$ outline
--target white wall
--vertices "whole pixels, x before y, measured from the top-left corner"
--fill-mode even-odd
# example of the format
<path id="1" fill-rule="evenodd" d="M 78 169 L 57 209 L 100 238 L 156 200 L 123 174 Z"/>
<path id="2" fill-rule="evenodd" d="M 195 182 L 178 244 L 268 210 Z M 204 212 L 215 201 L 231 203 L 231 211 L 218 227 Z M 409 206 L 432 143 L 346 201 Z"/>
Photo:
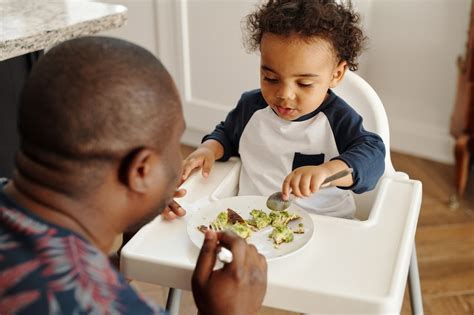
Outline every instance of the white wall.
<path id="1" fill-rule="evenodd" d="M 126 6 L 128 10 L 127 15 L 128 19 L 126 24 L 120 28 L 100 33 L 99 35 L 116 37 L 128 40 L 143 47 L 157 55 L 157 33 L 155 13 L 155 0 L 94 0 L 92 1 L 113 4 L 120 4 Z"/>
<path id="2" fill-rule="evenodd" d="M 367 35 L 371 27 L 371 23 L 372 5 L 373 0 L 352 0 L 355 9 L 360 15 L 363 32 Z M 361 55 L 359 59 L 359 68 L 357 73 L 364 78 L 368 77 L 367 76 L 369 65 L 368 55 L 365 50 Z"/>
<path id="3" fill-rule="evenodd" d="M 365 78 L 376 90 L 384 103 L 390 123 L 392 149 L 435 160 L 449 163 L 453 163 L 453 139 L 449 133 L 450 118 L 453 107 L 456 89 L 457 73 L 456 60 L 459 55 L 464 54 L 470 10 L 470 0 L 372 0 L 370 8 L 370 25 L 369 29 L 370 45 L 367 53 Z"/>
<path id="4" fill-rule="evenodd" d="M 469 18 L 470 0 L 354 0 L 355 7 L 361 12 L 363 25 L 369 37 L 369 50 L 362 55 L 359 73 L 375 88 L 385 105 L 390 124 L 392 149 L 435 160 L 449 163 L 453 162 L 453 140 L 449 133 L 450 118 L 455 96 L 457 75 L 456 62 L 457 56 L 464 53 Z M 218 88 L 211 92 L 205 87 L 197 89 L 200 85 L 199 76 L 209 75 L 205 62 L 213 62 L 213 56 L 227 54 L 232 61 L 232 50 L 242 49 L 237 21 L 225 19 L 225 3 L 230 11 L 237 2 L 250 0 L 214 1 L 215 6 L 214 10 L 199 10 L 199 1 L 193 0 L 190 5 L 190 17 L 194 26 L 190 31 L 190 47 L 195 53 L 193 58 L 202 58 L 199 62 L 192 62 L 193 66 L 190 78 L 195 99 L 211 98 L 222 103 L 227 102 L 233 105 L 235 101 L 229 101 L 229 95 L 236 96 L 240 91 L 234 90 L 235 83 L 246 79 L 248 85 L 257 82 L 258 71 L 251 73 L 244 71 L 238 75 L 233 76 L 225 82 L 221 73 L 213 73 L 215 84 Z M 109 34 L 134 41 L 157 54 L 158 38 L 156 4 L 162 0 L 107 0 L 103 2 L 123 4 L 129 8 L 129 22 L 124 28 L 109 32 Z M 207 44 L 199 45 L 200 39 L 196 35 L 206 33 L 206 27 L 215 23 L 232 31 L 228 33 L 235 45 L 220 45 L 219 38 L 215 38 Z M 228 70 L 234 73 L 239 72 L 239 66 L 231 63 Z M 249 56 L 249 64 L 255 63 L 255 56 Z M 210 34 L 219 34 L 215 31 L 208 30 Z M 209 129 L 213 126 L 206 126 L 201 129 Z M 228 88 L 228 93 L 220 93 Z M 248 69 L 248 63 L 243 69 Z"/>

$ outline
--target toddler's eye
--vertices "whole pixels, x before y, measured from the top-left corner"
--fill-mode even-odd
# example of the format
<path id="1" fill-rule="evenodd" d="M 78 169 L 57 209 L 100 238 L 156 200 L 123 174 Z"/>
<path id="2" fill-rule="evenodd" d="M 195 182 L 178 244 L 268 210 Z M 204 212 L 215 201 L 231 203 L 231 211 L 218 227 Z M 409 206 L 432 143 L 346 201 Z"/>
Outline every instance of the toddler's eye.
<path id="1" fill-rule="evenodd" d="M 313 86 L 313 83 L 298 83 L 299 86 L 304 88 L 308 88 Z"/>
<path id="2" fill-rule="evenodd" d="M 270 83 L 277 83 L 278 81 L 277 79 L 266 77 L 264 77 L 264 80 Z"/>

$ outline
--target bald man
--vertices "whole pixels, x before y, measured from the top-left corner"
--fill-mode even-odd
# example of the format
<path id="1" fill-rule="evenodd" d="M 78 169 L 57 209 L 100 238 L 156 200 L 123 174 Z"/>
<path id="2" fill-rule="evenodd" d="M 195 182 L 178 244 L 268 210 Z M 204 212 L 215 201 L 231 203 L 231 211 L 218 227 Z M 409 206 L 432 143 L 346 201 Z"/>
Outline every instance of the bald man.
<path id="1" fill-rule="evenodd" d="M 121 40 L 102 37 L 88 37 L 65 42 L 50 50 L 36 65 L 27 82 L 21 97 L 18 126 L 21 142 L 16 158 L 16 171 L 12 179 L 0 183 L 0 314 L 164 314 L 163 310 L 142 299 L 110 264 L 106 255 L 116 235 L 143 225 L 161 213 L 171 202 L 181 174 L 181 157 L 179 141 L 184 129 L 184 122 L 177 90 L 167 71 L 153 55 L 138 46 Z M 261 305 L 266 287 L 266 260 L 252 247 L 232 234 L 207 232 L 197 263 L 192 284 L 196 304 L 201 314 L 256 314 Z M 236 259 L 222 269 L 213 271 L 218 243 L 232 250 Z"/>

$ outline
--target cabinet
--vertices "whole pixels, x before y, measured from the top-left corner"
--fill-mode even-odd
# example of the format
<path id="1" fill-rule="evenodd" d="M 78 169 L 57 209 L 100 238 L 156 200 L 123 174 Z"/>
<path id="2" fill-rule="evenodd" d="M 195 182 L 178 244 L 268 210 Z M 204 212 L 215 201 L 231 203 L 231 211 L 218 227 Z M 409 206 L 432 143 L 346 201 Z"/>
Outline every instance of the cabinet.
<path id="1" fill-rule="evenodd" d="M 2 136 L 0 143 L 0 177 L 11 177 L 13 174 L 15 154 L 18 148 L 19 143 L 19 139 L 16 126 L 19 96 L 28 75 L 33 65 L 41 55 L 40 51 L 26 54 L 5 60 L 0 61 L 0 133 Z"/>
<path id="2" fill-rule="evenodd" d="M 465 191 L 471 167 L 472 155 L 474 152 L 474 5 L 472 5 L 471 10 L 469 29 L 465 56 L 458 58 L 458 68 L 459 72 L 457 86 L 457 92 L 454 109 L 451 119 L 451 126 L 450 130 L 451 134 L 455 139 L 455 146 L 454 150 L 455 156 L 455 185 L 457 196 L 462 197 Z"/>
<path id="3" fill-rule="evenodd" d="M 33 1 L 23 1 L 20 5 L 18 0 L 0 0 L 1 21 L 0 26 L 0 136 L 0 177 L 11 177 L 14 169 L 14 156 L 19 144 L 16 125 L 19 97 L 24 84 L 34 64 L 39 58 L 43 50 L 62 41 L 80 36 L 88 35 L 120 26 L 125 23 L 127 9 L 123 6 L 74 1 L 46 1 L 40 4 Z"/>

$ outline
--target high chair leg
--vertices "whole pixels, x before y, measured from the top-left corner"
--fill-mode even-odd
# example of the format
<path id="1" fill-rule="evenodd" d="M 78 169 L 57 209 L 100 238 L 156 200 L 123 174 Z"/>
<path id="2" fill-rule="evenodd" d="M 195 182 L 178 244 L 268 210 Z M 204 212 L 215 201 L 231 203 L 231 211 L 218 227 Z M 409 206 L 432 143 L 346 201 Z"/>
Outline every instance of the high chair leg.
<path id="1" fill-rule="evenodd" d="M 169 315 L 179 315 L 179 310 L 182 292 L 180 289 L 170 288 L 169 291 L 166 306 L 166 310 L 168 311 Z"/>
<path id="2" fill-rule="evenodd" d="M 412 314 L 417 315 L 424 315 L 423 307 L 423 303 L 421 289 L 418 266 L 415 243 L 414 243 L 412 254 L 410 261 L 408 276 L 409 289 L 411 306 L 412 310 Z"/>

